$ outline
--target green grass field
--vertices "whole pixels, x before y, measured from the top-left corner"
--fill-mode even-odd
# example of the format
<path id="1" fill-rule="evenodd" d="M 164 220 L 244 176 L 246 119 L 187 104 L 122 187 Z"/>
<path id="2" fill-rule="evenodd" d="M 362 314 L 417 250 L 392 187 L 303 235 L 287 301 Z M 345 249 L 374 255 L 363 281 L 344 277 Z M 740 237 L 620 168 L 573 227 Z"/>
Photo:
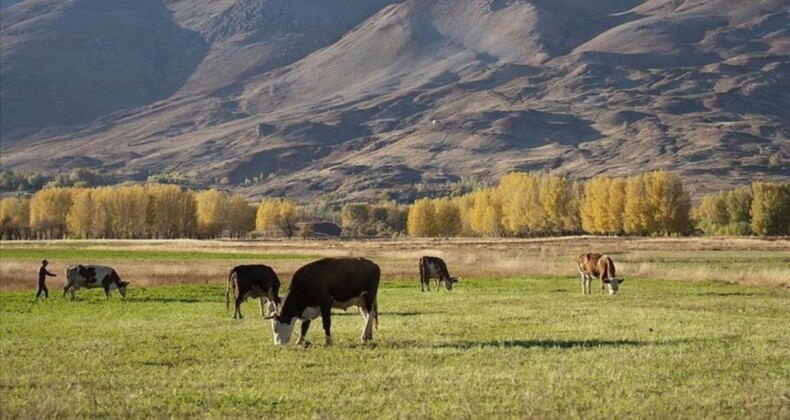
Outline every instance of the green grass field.
<path id="1" fill-rule="evenodd" d="M 334 348 L 324 348 L 320 322 L 314 322 L 307 338 L 315 344 L 307 348 L 273 346 L 270 324 L 259 318 L 257 302 L 249 301 L 242 309 L 247 319 L 234 321 L 224 307 L 224 288 L 213 286 L 176 286 L 130 289 L 128 301 L 105 301 L 100 290 L 82 290 L 76 303 L 59 297 L 56 289 L 48 302 L 33 303 L 32 292 L 0 292 L 0 418 L 59 417 L 164 417 L 475 418 L 788 418 L 790 414 L 790 296 L 786 290 L 711 283 L 627 279 L 619 296 L 582 296 L 578 279 L 530 278 L 526 279 L 465 279 L 451 292 L 420 293 L 416 280 L 384 282 L 379 296 L 380 326 L 371 345 L 360 344 L 361 318 L 355 311 L 333 313 Z"/>

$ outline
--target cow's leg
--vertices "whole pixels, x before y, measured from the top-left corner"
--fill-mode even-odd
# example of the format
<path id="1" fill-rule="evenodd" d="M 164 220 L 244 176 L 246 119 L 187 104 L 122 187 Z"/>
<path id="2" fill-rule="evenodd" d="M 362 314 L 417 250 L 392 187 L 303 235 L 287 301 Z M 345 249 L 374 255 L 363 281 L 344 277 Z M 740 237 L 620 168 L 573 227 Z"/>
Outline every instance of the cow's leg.
<path id="1" fill-rule="evenodd" d="M 421 260 L 420 262 L 419 268 L 420 276 L 420 282 L 421 292 L 424 292 L 425 285 L 428 284 L 429 285 L 428 281 L 425 276 L 425 271 Z M 430 289 L 429 287 L 427 288 Z"/>
<path id="2" fill-rule="evenodd" d="M 234 313 L 234 319 L 243 319 L 243 317 L 240 308 L 241 304 L 245 301 L 243 296 L 239 296 L 235 298 Z"/>
<path id="3" fill-rule="evenodd" d="M 587 291 L 586 288 L 586 277 L 582 271 L 580 270 L 578 270 L 581 277 L 581 283 L 583 290 L 583 295 L 585 295 Z"/>
<path id="4" fill-rule="evenodd" d="M 325 346 L 332 346 L 331 329 L 331 300 L 327 303 L 321 305 L 321 314 L 323 326 L 325 333 Z"/>
<path id="5" fill-rule="evenodd" d="M 600 278 L 601 290 L 601 294 L 603 295 L 605 291 L 605 284 L 602 277 Z"/>
<path id="6" fill-rule="evenodd" d="M 312 320 L 306 319 L 305 320 L 301 322 L 301 334 L 296 343 L 296 345 L 305 345 L 307 344 L 306 337 L 311 321 Z"/>
<path id="7" fill-rule="evenodd" d="M 265 317 L 266 316 L 264 308 L 267 306 L 266 303 L 267 299 L 265 297 L 261 296 L 260 298 L 259 296 L 260 313 L 262 317 Z"/>
<path id="8" fill-rule="evenodd" d="M 68 283 L 63 287 L 63 297 L 67 296 L 66 295 L 69 291 L 71 287 L 71 285 L 72 284 Z"/>
<path id="9" fill-rule="evenodd" d="M 110 300 L 109 299 L 111 298 L 110 294 L 110 290 L 109 286 L 104 286 L 105 296 L 106 294 L 106 299 Z"/>
<path id="10" fill-rule="evenodd" d="M 373 337 L 373 329 L 374 321 L 376 317 L 376 311 L 375 306 L 366 304 L 367 308 L 360 308 L 360 313 L 363 315 L 364 321 L 363 333 L 361 338 L 363 342 L 372 341 Z"/>
<path id="11" fill-rule="evenodd" d="M 435 287 L 437 288 L 434 290 L 438 292 L 440 287 L 440 278 L 436 278 L 435 281 Z"/>

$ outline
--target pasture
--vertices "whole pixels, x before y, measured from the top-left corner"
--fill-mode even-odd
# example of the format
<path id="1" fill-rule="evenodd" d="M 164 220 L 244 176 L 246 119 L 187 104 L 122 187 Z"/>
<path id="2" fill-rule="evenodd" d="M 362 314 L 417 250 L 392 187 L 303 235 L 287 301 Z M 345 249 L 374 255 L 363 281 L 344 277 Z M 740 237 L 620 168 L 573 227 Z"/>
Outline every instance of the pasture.
<path id="1" fill-rule="evenodd" d="M 563 241 L 528 241 L 274 242 L 200 242 L 4 243 L 0 260 L 0 417 L 231 417 L 536 418 L 624 418 L 710 417 L 787 418 L 790 414 L 790 301 L 787 286 L 790 261 L 788 242 L 777 241 L 627 240 L 585 238 Z M 224 282 L 230 266 L 255 261 L 271 264 L 286 283 L 292 270 L 319 255 L 365 255 L 379 263 L 386 278 L 379 293 L 380 326 L 371 345 L 360 344 L 361 317 L 354 311 L 333 311 L 334 348 L 324 348 L 320 322 L 313 323 L 307 338 L 315 344 L 306 348 L 273 346 L 270 324 L 259 318 L 257 302 L 249 301 L 242 308 L 246 318 L 235 322 L 224 306 Z M 116 266 L 122 278 L 131 282 L 127 301 L 105 300 L 100 290 L 80 290 L 77 302 L 59 297 L 63 265 L 73 262 L 102 262 Z M 571 262 L 583 248 L 612 253 L 626 281 L 619 296 L 598 295 L 595 281 L 592 296 L 583 296 Z M 444 257 L 452 274 L 464 277 L 452 292 L 419 292 L 415 258 L 425 253 Z M 47 280 L 52 294 L 49 301 L 33 302 L 36 262 L 45 257 L 59 277 Z M 717 274 L 721 264 L 737 277 L 707 278 Z M 195 258 L 175 259 L 168 252 L 183 252 Z M 666 277 L 651 275 L 666 263 Z"/>

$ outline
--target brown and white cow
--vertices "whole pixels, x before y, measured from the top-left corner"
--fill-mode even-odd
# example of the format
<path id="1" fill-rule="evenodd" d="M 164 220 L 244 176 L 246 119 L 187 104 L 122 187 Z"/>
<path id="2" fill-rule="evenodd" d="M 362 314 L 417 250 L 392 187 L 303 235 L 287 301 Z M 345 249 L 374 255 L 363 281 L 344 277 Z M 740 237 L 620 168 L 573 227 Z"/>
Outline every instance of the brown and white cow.
<path id="1" fill-rule="evenodd" d="M 579 256 L 578 261 L 578 270 L 581 276 L 583 290 L 583 294 L 591 294 L 591 282 L 594 276 L 601 280 L 601 294 L 604 293 L 605 286 L 608 286 L 609 294 L 616 294 L 619 290 L 619 285 L 626 280 L 623 278 L 617 278 L 614 263 L 610 257 L 595 253 L 586 253 Z"/>
<path id="2" fill-rule="evenodd" d="M 451 290 L 454 283 L 458 282 L 461 278 L 451 277 L 449 274 L 446 264 L 441 258 L 429 256 L 424 256 L 419 259 L 420 282 L 421 291 L 430 290 L 430 279 L 435 278 L 436 290 L 438 292 L 440 283 L 444 282 L 446 289 Z"/>
<path id="3" fill-rule="evenodd" d="M 331 308 L 345 309 L 356 305 L 364 319 L 364 325 L 361 338 L 363 342 L 372 340 L 373 323 L 378 328 L 377 295 L 380 277 L 380 267 L 374 263 L 364 258 L 326 258 L 306 264 L 295 272 L 289 285 L 288 292 L 284 297 L 278 313 L 271 318 L 275 345 L 287 344 L 291 337 L 296 320 L 301 320 L 301 334 L 296 344 L 306 344 L 306 335 L 311 321 L 321 315 L 325 334 L 325 342 L 327 346 L 332 346 L 331 329 Z"/>
<path id="4" fill-rule="evenodd" d="M 117 289 L 122 299 L 126 297 L 126 290 L 129 283 L 122 281 L 114 269 L 110 267 L 98 265 L 83 265 L 79 264 L 68 266 L 65 271 L 66 277 L 66 283 L 63 289 L 64 297 L 68 291 L 73 299 L 75 298 L 75 291 L 84 288 L 88 289 L 93 288 L 103 288 L 107 299 L 109 299 L 111 290 Z"/>
<path id="5" fill-rule="evenodd" d="M 231 291 L 234 297 L 234 310 L 233 319 L 243 319 L 240 309 L 241 304 L 248 298 L 258 298 L 260 306 L 261 316 L 271 315 L 276 312 L 276 305 L 280 303 L 280 299 L 278 295 L 281 283 L 278 277 L 270 266 L 260 265 L 239 265 L 230 270 L 228 278 L 228 283 L 226 293 L 226 309 L 229 309 Z M 268 313 L 264 314 L 264 307 L 268 307 Z"/>

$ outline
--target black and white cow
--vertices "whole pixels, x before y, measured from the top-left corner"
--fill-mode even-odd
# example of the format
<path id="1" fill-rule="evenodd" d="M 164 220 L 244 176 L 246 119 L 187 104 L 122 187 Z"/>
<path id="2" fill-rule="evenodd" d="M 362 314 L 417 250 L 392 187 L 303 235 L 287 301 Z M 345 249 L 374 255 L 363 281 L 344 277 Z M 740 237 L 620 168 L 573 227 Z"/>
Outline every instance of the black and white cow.
<path id="1" fill-rule="evenodd" d="M 424 256 L 419 259 L 420 282 L 421 291 L 430 290 L 430 279 L 434 277 L 436 286 L 436 291 L 438 291 L 441 282 L 444 282 L 446 289 L 451 290 L 454 283 L 458 282 L 461 278 L 451 277 L 449 274 L 446 264 L 441 258 L 429 256 Z"/>
<path id="2" fill-rule="evenodd" d="M 305 344 L 306 335 L 311 321 L 321 315 L 325 334 L 325 342 L 328 347 L 332 345 L 331 330 L 331 308 L 345 309 L 356 305 L 364 319 L 364 326 L 361 338 L 363 342 L 372 340 L 373 323 L 378 328 L 377 295 L 380 277 L 380 267 L 374 263 L 364 258 L 326 258 L 306 264 L 295 272 L 278 313 L 271 318 L 275 344 L 288 344 L 297 319 L 301 320 L 301 334 L 296 344 Z"/>
<path id="3" fill-rule="evenodd" d="M 226 293 L 226 308 L 229 309 L 231 291 L 235 299 L 233 319 L 243 319 L 240 309 L 241 304 L 248 298 L 259 298 L 261 316 L 271 315 L 276 312 L 276 305 L 280 304 L 280 299 L 278 295 L 281 283 L 278 277 L 271 267 L 264 265 L 239 265 L 230 270 L 228 278 L 228 283 Z M 268 313 L 264 315 L 264 307 L 268 305 Z"/>
<path id="4" fill-rule="evenodd" d="M 123 300 L 126 295 L 126 290 L 129 283 L 122 281 L 114 269 L 110 267 L 98 265 L 79 265 L 69 265 L 65 270 L 66 278 L 66 283 L 63 289 L 64 297 L 68 291 L 73 299 L 75 298 L 75 291 L 85 287 L 87 289 L 103 287 L 107 299 L 109 299 L 111 290 L 117 289 Z"/>

